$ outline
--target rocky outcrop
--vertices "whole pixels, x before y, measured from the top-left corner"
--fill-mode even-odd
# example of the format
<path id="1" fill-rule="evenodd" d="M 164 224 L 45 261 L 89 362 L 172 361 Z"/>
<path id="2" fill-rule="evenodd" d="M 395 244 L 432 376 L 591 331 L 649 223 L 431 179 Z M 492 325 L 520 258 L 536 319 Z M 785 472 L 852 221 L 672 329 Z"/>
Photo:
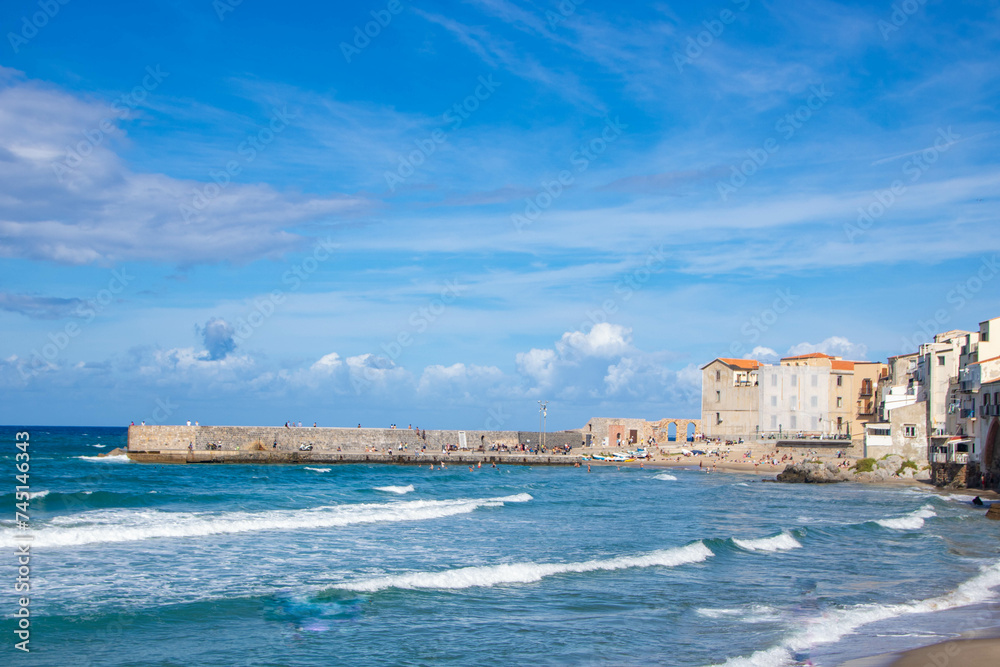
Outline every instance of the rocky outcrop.
<path id="1" fill-rule="evenodd" d="M 833 483 L 853 480 L 853 477 L 849 471 L 839 467 L 833 463 L 802 462 L 788 465 L 783 472 L 777 475 L 776 481 L 790 483 Z"/>
<path id="2" fill-rule="evenodd" d="M 793 483 L 828 483 L 848 481 L 878 483 L 899 479 L 929 480 L 929 472 L 925 470 L 918 471 L 909 466 L 903 467 L 904 459 L 896 454 L 875 462 L 872 470 L 864 472 L 839 467 L 834 463 L 805 462 L 788 465 L 777 477 L 777 481 Z"/>
<path id="3" fill-rule="evenodd" d="M 995 520 L 1000 520 L 1000 503 L 994 502 L 990 507 L 986 515 L 987 518 Z"/>

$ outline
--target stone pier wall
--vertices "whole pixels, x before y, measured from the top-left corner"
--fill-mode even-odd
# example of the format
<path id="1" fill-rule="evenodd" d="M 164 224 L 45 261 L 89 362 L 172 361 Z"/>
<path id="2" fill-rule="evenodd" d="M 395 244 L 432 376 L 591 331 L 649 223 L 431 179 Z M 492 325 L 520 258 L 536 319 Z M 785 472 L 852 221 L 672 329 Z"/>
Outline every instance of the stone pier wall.
<path id="1" fill-rule="evenodd" d="M 459 445 L 461 432 L 457 430 L 430 430 L 418 432 L 410 429 L 350 428 L 208 426 L 176 426 L 143 425 L 129 427 L 128 439 L 130 452 L 240 451 L 298 452 L 302 446 L 312 445 L 313 452 L 367 453 L 373 452 L 398 451 L 399 445 L 406 445 L 408 453 L 418 451 L 425 447 L 428 452 L 440 452 L 444 446 Z M 464 431 L 468 448 L 477 452 L 481 447 L 487 451 L 494 445 L 505 445 L 510 449 L 530 441 L 532 448 L 541 440 L 542 434 L 535 432 L 503 431 L 471 431 Z M 568 445 L 577 448 L 586 443 L 587 437 L 579 432 L 555 432 L 544 434 L 547 449 Z"/>

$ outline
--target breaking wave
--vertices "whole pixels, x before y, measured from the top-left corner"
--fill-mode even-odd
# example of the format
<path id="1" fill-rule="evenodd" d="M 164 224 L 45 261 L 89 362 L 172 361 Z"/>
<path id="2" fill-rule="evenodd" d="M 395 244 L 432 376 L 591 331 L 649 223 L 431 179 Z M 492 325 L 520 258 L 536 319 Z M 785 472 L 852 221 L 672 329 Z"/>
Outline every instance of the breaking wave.
<path id="1" fill-rule="evenodd" d="M 533 497 L 525 492 L 515 495 L 491 498 L 397 502 L 386 504 L 356 504 L 293 510 L 254 512 L 172 512 L 153 509 L 143 510 L 97 510 L 57 517 L 39 527 L 35 523 L 33 547 L 62 547 L 98 543 L 127 542 L 158 538 L 184 538 L 261 531 L 322 529 L 356 524 L 426 520 L 470 513 L 481 507 L 499 507 L 507 503 L 519 503 L 531 501 Z M 15 528 L 5 526 L 0 532 L 0 546 L 15 546 Z"/>
<path id="2" fill-rule="evenodd" d="M 751 551 L 761 551 L 772 552 L 789 550 L 803 547 L 792 535 L 784 532 L 775 536 L 764 538 L 745 540 L 736 538 L 732 538 L 733 543 L 744 550 Z"/>
<path id="3" fill-rule="evenodd" d="M 666 481 L 676 481 L 677 479 L 676 477 L 670 474 L 666 473 L 662 473 L 654 476 L 654 479 Z"/>
<path id="4" fill-rule="evenodd" d="M 374 490 L 392 493 L 401 495 L 415 491 L 415 487 L 411 484 L 406 486 L 389 486 L 375 487 Z"/>
<path id="5" fill-rule="evenodd" d="M 717 619 L 733 618 L 744 623 L 769 623 L 783 619 L 780 611 L 774 607 L 767 605 L 753 605 L 748 608 L 697 608 L 694 613 L 707 618 Z"/>
<path id="6" fill-rule="evenodd" d="M 352 581 L 341 584 L 336 588 L 365 592 L 374 592 L 390 588 L 407 589 L 456 589 L 536 582 L 545 577 L 565 573 L 578 573 L 658 566 L 671 567 L 692 563 L 701 562 L 715 554 L 699 541 L 682 547 L 656 551 L 636 556 L 624 556 L 606 559 L 571 563 L 542 563 L 526 562 L 487 566 L 467 567 L 435 572 L 418 572 Z"/>
<path id="7" fill-rule="evenodd" d="M 89 461 L 93 461 L 111 463 L 130 463 L 131 461 L 127 455 L 121 454 L 105 456 L 77 456 L 73 458 Z"/>
<path id="8" fill-rule="evenodd" d="M 313 467 L 305 466 L 304 469 L 322 473 L 329 472 L 332 470 L 328 467 L 322 468 Z"/>
<path id="9" fill-rule="evenodd" d="M 932 509 L 930 505 L 924 505 L 923 507 L 902 517 L 896 518 L 876 520 L 875 523 L 886 528 L 897 530 L 916 530 L 922 528 L 925 522 L 925 519 L 937 516 L 936 512 Z"/>
<path id="10" fill-rule="evenodd" d="M 900 604 L 866 604 L 825 611 L 822 617 L 800 620 L 803 629 L 791 635 L 779 645 L 753 654 L 749 656 L 729 659 L 724 663 L 724 667 L 780 666 L 798 664 L 796 654 L 809 650 L 816 646 L 835 642 L 870 623 L 907 615 L 935 612 L 981 603 L 995 597 L 994 589 L 1000 586 L 1000 560 L 986 567 L 977 575 L 959 585 L 955 590 L 937 597 Z"/>

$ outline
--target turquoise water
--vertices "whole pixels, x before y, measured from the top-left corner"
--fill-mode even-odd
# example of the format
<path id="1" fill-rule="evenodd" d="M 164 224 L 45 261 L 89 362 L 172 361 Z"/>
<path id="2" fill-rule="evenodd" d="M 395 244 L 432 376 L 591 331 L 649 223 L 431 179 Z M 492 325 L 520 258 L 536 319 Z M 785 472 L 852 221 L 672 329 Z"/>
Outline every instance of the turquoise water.
<path id="1" fill-rule="evenodd" d="M 836 664 L 863 655 L 927 644 L 972 628 L 1000 625 L 1000 608 L 990 604 L 1000 590 L 1000 522 L 987 522 L 982 509 L 920 489 L 766 484 L 750 476 L 671 470 L 500 467 L 479 469 L 378 466 L 161 466 L 95 457 L 125 442 L 124 428 L 31 428 L 32 603 L 31 654 L 15 653 L 10 632 L 2 654 L 23 665 L 587 665 Z M 14 592 L 14 430 L 0 429 L 7 493 L 2 494 L 0 570 L 7 627 L 13 629 Z"/>

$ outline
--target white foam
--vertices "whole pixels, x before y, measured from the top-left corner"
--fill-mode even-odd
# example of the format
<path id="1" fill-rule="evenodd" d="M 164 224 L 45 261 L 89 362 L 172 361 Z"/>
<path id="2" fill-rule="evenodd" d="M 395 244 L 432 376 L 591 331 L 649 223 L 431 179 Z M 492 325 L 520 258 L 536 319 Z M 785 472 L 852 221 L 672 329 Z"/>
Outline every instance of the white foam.
<path id="1" fill-rule="evenodd" d="M 104 448 L 107 446 L 103 444 L 94 444 L 93 447 L 98 448 Z"/>
<path id="2" fill-rule="evenodd" d="M 924 505 L 923 507 L 902 517 L 889 519 L 876 520 L 875 523 L 889 529 L 902 530 L 916 530 L 922 528 L 925 522 L 925 519 L 937 516 L 930 505 Z"/>
<path id="3" fill-rule="evenodd" d="M 735 618 L 740 621 L 746 623 L 762 623 L 778 621 L 781 617 L 779 610 L 773 607 L 766 605 L 753 605 L 748 608 L 721 608 L 717 609 L 709 608 L 700 608 L 695 610 L 698 615 L 708 618 L 716 619 L 723 618 Z"/>
<path id="4" fill-rule="evenodd" d="M 983 568 L 979 574 L 962 583 L 953 591 L 937 597 L 900 604 L 875 604 L 857 605 L 840 609 L 826 610 L 821 618 L 800 620 L 798 624 L 806 626 L 787 638 L 781 645 L 743 657 L 731 659 L 724 663 L 725 667 L 747 667 L 792 665 L 794 653 L 808 651 L 816 646 L 835 642 L 866 624 L 907 615 L 937 612 L 981 603 L 996 597 L 994 589 L 1000 586 L 1000 560 Z"/>
<path id="5" fill-rule="evenodd" d="M 78 456 L 74 458 L 84 460 L 111 463 L 130 463 L 131 461 L 127 455 L 121 454 L 120 455 L 100 456 Z"/>
<path id="6" fill-rule="evenodd" d="M 51 492 L 48 490 L 40 490 L 42 491 L 30 492 L 28 494 L 28 498 L 30 499 L 43 498 Z"/>
<path id="7" fill-rule="evenodd" d="M 676 477 L 670 474 L 666 473 L 662 473 L 654 476 L 654 479 L 666 481 L 676 481 L 677 479 Z"/>
<path id="8" fill-rule="evenodd" d="M 406 486 L 391 486 L 375 487 L 375 490 L 380 491 L 392 493 L 401 495 L 415 491 L 415 487 L 411 484 Z"/>
<path id="9" fill-rule="evenodd" d="M 356 524 L 425 520 L 469 513 L 481 507 L 499 507 L 507 503 L 523 503 L 533 499 L 528 493 L 492 498 L 418 501 L 327 506 L 305 509 L 256 512 L 174 512 L 151 509 L 137 510 L 96 510 L 56 517 L 41 527 L 35 524 L 33 547 L 62 547 L 96 543 L 127 542 L 158 538 L 184 538 L 259 531 L 318 529 L 346 526 Z M 17 535 L 13 528 L 5 528 L 0 531 L 0 546 L 14 546 Z"/>
<path id="10" fill-rule="evenodd" d="M 802 546 L 792 535 L 783 532 L 775 536 L 764 538 L 745 540 L 732 538 L 733 543 L 743 549 L 750 551 L 760 551 L 773 552 L 801 548 Z"/>
<path id="11" fill-rule="evenodd" d="M 535 582 L 545 577 L 565 573 L 581 573 L 594 571 L 659 566 L 670 567 L 703 561 L 714 555 L 701 541 L 677 548 L 656 551 L 636 556 L 623 556 L 614 558 L 571 563 L 540 563 L 528 562 L 460 568 L 436 572 L 418 572 L 352 581 L 341 584 L 337 588 L 358 591 L 372 592 L 390 588 L 413 589 L 455 589 Z"/>
<path id="12" fill-rule="evenodd" d="M 305 469 L 321 473 L 330 472 L 332 469 L 328 467 L 322 468 L 313 467 L 305 466 Z"/>

